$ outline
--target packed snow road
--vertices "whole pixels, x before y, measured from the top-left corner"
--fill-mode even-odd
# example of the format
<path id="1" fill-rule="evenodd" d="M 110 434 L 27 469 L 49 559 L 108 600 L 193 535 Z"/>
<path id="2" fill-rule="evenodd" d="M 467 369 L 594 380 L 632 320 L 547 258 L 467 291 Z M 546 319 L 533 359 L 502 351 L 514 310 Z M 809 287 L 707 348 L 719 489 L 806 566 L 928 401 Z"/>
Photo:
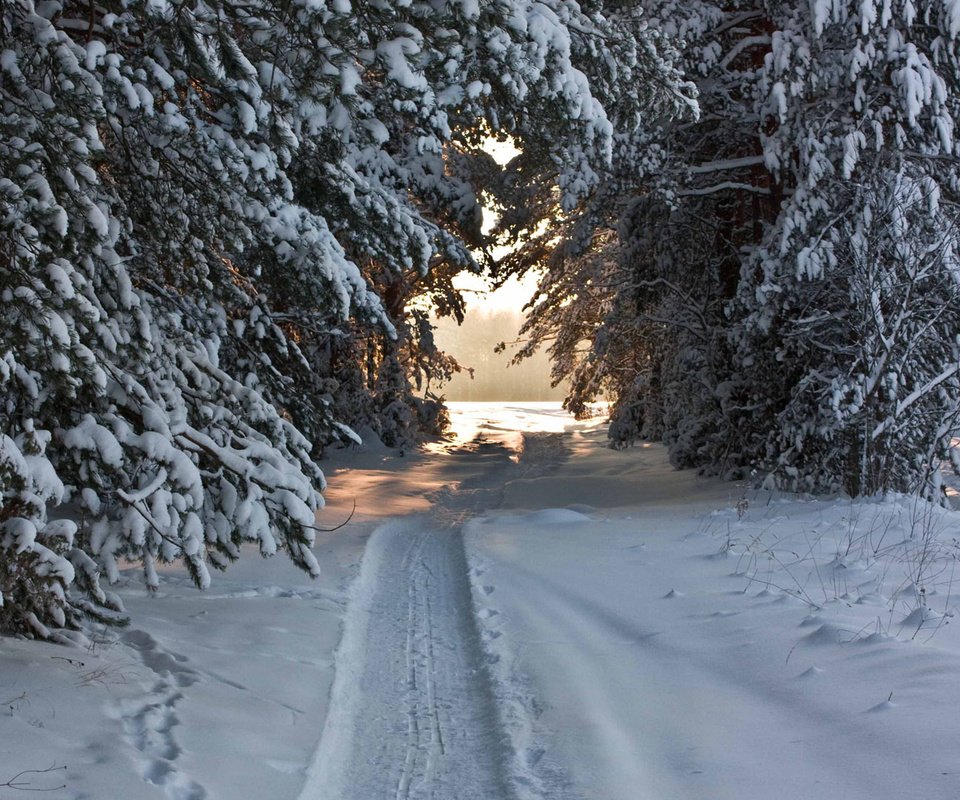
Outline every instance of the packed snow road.
<path id="1" fill-rule="evenodd" d="M 496 717 L 496 706 L 482 664 L 482 654 L 473 615 L 461 535 L 457 528 L 442 526 L 428 516 L 388 523 L 376 531 L 368 545 L 357 594 L 349 612 L 341 653 L 352 651 L 356 662 L 337 681 L 314 784 L 305 788 L 302 798 L 340 798 L 344 800 L 454 798 L 488 800 L 506 797 L 503 764 L 505 755 Z"/>
<path id="2" fill-rule="evenodd" d="M 960 706 L 960 666 L 956 638 L 944 635 L 943 615 L 924 611 L 917 628 L 905 588 L 921 563 L 909 543 L 918 523 L 907 504 L 861 505 L 772 497 L 672 470 L 660 447 L 639 447 L 628 453 L 607 451 L 597 425 L 550 430 L 550 416 L 540 416 L 540 432 L 480 414 L 471 445 L 448 451 L 441 460 L 428 510 L 382 524 L 369 540 L 347 614 L 330 711 L 315 763 L 299 800 L 420 800 L 865 800 L 952 800 L 960 795 L 960 752 L 947 744 L 960 727 L 947 708 Z M 936 649 L 915 643 L 927 620 L 937 628 Z M 958 529 L 956 515 L 944 514 L 942 536 Z M 943 584 L 941 606 L 952 615 L 951 586 Z"/>
<path id="3" fill-rule="evenodd" d="M 367 543 L 360 575 L 354 586 L 340 646 L 330 711 L 313 769 L 301 795 L 301 799 L 371 800 L 376 797 L 402 800 L 504 800 L 518 796 L 511 786 L 509 741 L 502 726 L 477 625 L 462 534 L 462 523 L 475 513 L 498 507 L 507 478 L 547 473 L 564 455 L 559 433 L 525 433 L 518 453 L 481 437 L 446 454 L 464 468 L 461 479 L 432 491 L 430 511 L 393 520 L 378 527 Z"/>
<path id="4" fill-rule="evenodd" d="M 955 621 L 960 590 L 958 514 L 903 498 L 852 502 L 770 494 L 672 469 L 661 446 L 644 445 L 618 452 L 606 448 L 602 421 L 576 423 L 558 409 L 514 405 L 454 407 L 461 438 L 432 452 L 405 455 L 375 447 L 337 454 L 324 526 L 355 512 L 348 526 L 322 535 L 315 550 L 325 573 L 310 585 L 286 560 L 243 559 L 205 592 L 196 592 L 182 568 L 163 570 L 159 591 L 146 594 L 134 568 L 117 587 L 134 621 L 124 632 L 95 631 L 86 651 L 7 638 L 0 646 L 0 785 L 16 776 L 62 800 L 427 800 L 957 800 L 960 792 L 960 626 Z"/>

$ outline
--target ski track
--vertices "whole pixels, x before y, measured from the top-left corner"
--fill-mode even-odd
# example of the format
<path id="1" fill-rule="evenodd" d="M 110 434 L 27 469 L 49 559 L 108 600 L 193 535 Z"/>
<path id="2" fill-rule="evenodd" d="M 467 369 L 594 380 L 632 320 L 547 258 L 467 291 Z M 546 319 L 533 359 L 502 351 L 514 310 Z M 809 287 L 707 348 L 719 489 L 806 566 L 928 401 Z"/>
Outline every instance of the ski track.
<path id="1" fill-rule="evenodd" d="M 473 472 L 457 485 L 446 487 L 432 496 L 433 508 L 430 513 L 393 520 L 379 527 L 370 538 L 347 611 L 328 719 L 299 800 L 506 800 L 516 797 L 511 743 L 502 725 L 475 616 L 461 526 L 474 513 L 499 506 L 506 479 L 547 472 L 567 454 L 559 434 L 526 436 L 516 461 L 505 447 L 481 439 L 446 457 L 466 459 Z"/>

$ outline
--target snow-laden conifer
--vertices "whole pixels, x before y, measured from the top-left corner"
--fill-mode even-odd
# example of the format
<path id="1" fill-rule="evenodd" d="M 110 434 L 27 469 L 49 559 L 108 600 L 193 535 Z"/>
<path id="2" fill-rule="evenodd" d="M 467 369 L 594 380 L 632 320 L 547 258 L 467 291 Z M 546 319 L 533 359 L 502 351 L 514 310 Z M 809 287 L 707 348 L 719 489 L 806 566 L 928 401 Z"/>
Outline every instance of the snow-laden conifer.
<path id="1" fill-rule="evenodd" d="M 147 585 L 157 585 L 157 564 L 182 558 L 200 587 L 250 541 L 267 557 L 282 550 L 311 574 L 318 570 L 310 548 L 324 480 L 315 460 L 323 443 L 347 437 L 360 409 L 395 434 L 437 418 L 435 401 L 410 402 L 416 376 L 452 368 L 435 350 L 411 299 L 423 294 L 459 313 L 449 276 L 475 262 L 469 247 L 479 224 L 477 190 L 455 165 L 458 151 L 477 147 L 485 131 L 539 130 L 563 164 L 576 164 L 567 195 L 586 189 L 575 176 L 607 160 L 614 118 L 590 87 L 598 63 L 613 74 L 616 65 L 597 49 L 614 22 L 565 0 L 528 4 L 503 1 L 398 4 L 321 2 L 111 2 L 14 0 L 0 8 L 0 237 L 2 455 L 0 527 L 0 587 L 3 625 L 43 636 L 77 625 L 84 614 L 117 620 L 123 611 L 100 582 L 115 579 L 125 560 L 142 563 Z M 637 46 L 657 71 L 653 46 L 622 41 L 629 76 Z"/>
<path id="2" fill-rule="evenodd" d="M 939 492 L 938 466 L 956 429 L 957 373 L 956 141 L 958 15 L 954 4 L 930 2 L 680 3 L 654 0 L 646 5 L 650 22 L 680 50 L 687 76 L 699 85 L 700 120 L 649 124 L 623 148 L 617 169 L 602 178 L 593 200 L 542 233 L 537 246 L 518 251 L 508 269 L 543 263 L 550 267 L 528 328 L 532 345 L 551 341 L 558 378 L 573 377 L 569 407 L 577 411 L 602 388 L 615 400 L 611 433 L 618 442 L 651 435 L 668 443 L 674 463 L 737 476 L 759 469 L 782 487 L 867 493 L 891 489 Z M 595 252 L 608 253 L 601 269 Z M 546 190 L 534 180 L 529 192 Z"/>
<path id="3" fill-rule="evenodd" d="M 745 385 L 751 385 L 761 423 L 770 432 L 759 458 L 779 483 L 793 487 L 868 493 L 891 489 L 940 493 L 939 462 L 948 455 L 950 434 L 957 426 L 960 296 L 957 226 L 958 148 L 954 135 L 958 106 L 958 25 L 956 5 L 937 2 L 817 3 L 798 13 L 777 9 L 777 24 L 757 90 L 765 165 L 788 195 L 775 225 L 746 263 L 740 293 L 742 319 L 737 332 Z M 758 379 L 776 368 L 783 374 L 782 384 Z"/>

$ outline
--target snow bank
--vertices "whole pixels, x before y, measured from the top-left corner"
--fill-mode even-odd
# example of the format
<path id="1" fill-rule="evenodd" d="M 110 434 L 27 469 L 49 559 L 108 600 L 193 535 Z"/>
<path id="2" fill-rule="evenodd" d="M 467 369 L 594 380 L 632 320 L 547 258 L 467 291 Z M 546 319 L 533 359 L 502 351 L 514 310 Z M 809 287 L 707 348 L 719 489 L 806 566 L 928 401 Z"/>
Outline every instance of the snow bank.
<path id="1" fill-rule="evenodd" d="M 953 585 L 958 516 L 903 497 L 881 502 L 822 501 L 749 492 L 734 484 L 704 480 L 669 469 L 663 449 L 651 446 L 620 452 L 605 450 L 602 432 L 571 427 L 571 457 L 552 474 L 508 484 L 504 505 L 532 510 L 492 513 L 468 523 L 465 532 L 476 611 L 514 749 L 514 775 L 535 797 L 634 800 L 639 797 L 726 800 L 840 800 L 956 796 L 960 753 L 951 744 L 960 732 L 955 710 L 960 702 L 960 636 L 952 623 L 959 587 Z M 580 501 L 591 503 L 590 517 L 559 507 Z"/>

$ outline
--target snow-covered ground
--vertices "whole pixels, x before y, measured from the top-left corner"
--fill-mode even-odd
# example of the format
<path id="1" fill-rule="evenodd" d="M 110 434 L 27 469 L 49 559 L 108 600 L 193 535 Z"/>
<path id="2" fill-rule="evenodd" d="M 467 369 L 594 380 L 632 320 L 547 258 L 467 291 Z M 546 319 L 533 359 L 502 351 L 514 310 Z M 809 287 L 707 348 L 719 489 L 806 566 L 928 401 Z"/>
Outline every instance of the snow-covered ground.
<path id="1" fill-rule="evenodd" d="M 960 797 L 960 634 L 954 621 L 960 522 L 955 515 L 899 498 L 877 503 L 776 496 L 671 470 L 659 445 L 609 451 L 600 420 L 576 424 L 555 406 L 462 404 L 454 407 L 459 439 L 406 457 L 373 448 L 331 456 L 329 505 L 321 522 L 332 526 L 358 507 L 348 526 L 322 537 L 316 550 L 325 574 L 312 583 L 279 558 L 264 562 L 252 553 L 199 594 L 175 568 L 166 572 L 158 596 L 146 596 L 132 572 L 120 588 L 134 622 L 117 635 L 94 630 L 87 649 L 0 638 L 0 785 L 22 770 L 64 769 L 20 776 L 33 789 L 66 786 L 46 796 L 98 800 L 117 798 L 329 800 L 520 798 L 623 800 L 838 800 Z"/>

